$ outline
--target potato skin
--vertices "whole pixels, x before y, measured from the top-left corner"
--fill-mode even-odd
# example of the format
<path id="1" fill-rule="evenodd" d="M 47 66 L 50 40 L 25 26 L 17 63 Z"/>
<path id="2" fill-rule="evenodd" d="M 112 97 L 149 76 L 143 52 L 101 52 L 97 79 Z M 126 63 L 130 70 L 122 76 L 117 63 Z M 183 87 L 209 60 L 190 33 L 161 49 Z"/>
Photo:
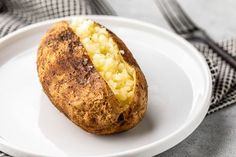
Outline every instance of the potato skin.
<path id="1" fill-rule="evenodd" d="M 136 73 L 136 86 L 133 100 L 128 107 L 124 108 L 124 105 L 120 104 L 108 85 L 98 72 L 94 67 L 85 49 L 77 36 L 72 30 L 66 21 L 62 21 L 53 25 L 44 36 L 41 41 L 38 51 L 37 60 L 37 67 L 39 79 L 46 94 L 54 105 L 73 122 L 88 132 L 103 135 L 116 133 L 125 131 L 137 125 L 138 122 L 142 119 L 147 108 L 147 83 L 145 78 L 137 63 L 128 49 L 122 41 L 113 33 L 109 31 L 112 37 L 117 43 L 119 48 L 126 52 L 122 55 L 125 61 L 135 69 Z"/>

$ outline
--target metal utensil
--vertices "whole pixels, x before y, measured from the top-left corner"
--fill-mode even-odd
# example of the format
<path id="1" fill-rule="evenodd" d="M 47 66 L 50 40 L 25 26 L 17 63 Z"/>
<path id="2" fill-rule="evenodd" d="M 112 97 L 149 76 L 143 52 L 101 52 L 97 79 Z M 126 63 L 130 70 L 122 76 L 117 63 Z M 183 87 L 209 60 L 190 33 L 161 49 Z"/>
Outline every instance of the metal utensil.
<path id="1" fill-rule="evenodd" d="M 158 5 L 159 8 L 164 17 L 172 28 L 173 28 L 175 32 L 187 40 L 191 42 L 198 41 L 202 42 L 206 44 L 212 49 L 223 59 L 228 63 L 234 68 L 236 69 L 236 59 L 232 56 L 229 54 L 214 41 L 204 30 L 196 25 L 183 10 L 176 0 L 155 0 Z"/>

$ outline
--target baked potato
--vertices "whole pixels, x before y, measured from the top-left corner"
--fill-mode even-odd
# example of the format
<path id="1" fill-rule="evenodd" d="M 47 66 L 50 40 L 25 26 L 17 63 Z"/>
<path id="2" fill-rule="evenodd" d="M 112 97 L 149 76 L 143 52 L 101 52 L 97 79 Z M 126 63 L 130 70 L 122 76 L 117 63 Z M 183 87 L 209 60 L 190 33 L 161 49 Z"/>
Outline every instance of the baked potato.
<path id="1" fill-rule="evenodd" d="M 82 18 L 79 18 L 71 22 L 63 21 L 55 23 L 47 32 L 42 39 L 38 49 L 37 60 L 37 68 L 39 79 L 46 94 L 52 103 L 74 123 L 88 132 L 103 135 L 116 133 L 125 131 L 137 125 L 144 116 L 147 106 L 147 83 L 145 77 L 136 61 L 127 47 L 115 34 L 100 24 L 91 20 Z"/>

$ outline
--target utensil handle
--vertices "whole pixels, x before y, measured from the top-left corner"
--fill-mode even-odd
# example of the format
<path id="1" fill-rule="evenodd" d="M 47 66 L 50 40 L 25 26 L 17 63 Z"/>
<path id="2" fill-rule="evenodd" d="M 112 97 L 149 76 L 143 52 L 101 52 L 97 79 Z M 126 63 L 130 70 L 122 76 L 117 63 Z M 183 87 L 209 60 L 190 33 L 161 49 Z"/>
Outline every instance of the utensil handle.
<path id="1" fill-rule="evenodd" d="M 203 39 L 205 43 L 221 57 L 222 57 L 222 59 L 226 61 L 228 63 L 235 69 L 236 69 L 236 58 L 235 58 L 228 53 L 222 48 L 217 44 L 216 45 L 215 41 L 208 36 L 204 36 L 206 37 Z"/>
<path id="2" fill-rule="evenodd" d="M 209 36 L 208 35 L 204 30 L 200 29 L 194 32 L 192 33 L 194 34 L 188 34 L 184 36 L 184 38 L 191 42 L 199 41 L 204 43 L 208 45 L 209 47 L 210 48 L 219 55 L 222 59 L 226 61 L 226 63 L 230 64 L 235 70 L 236 68 L 236 58 L 235 58 L 228 53 L 221 47 Z"/>
<path id="3" fill-rule="evenodd" d="M 221 47 L 217 44 L 216 43 L 213 39 L 206 34 L 205 31 L 201 30 L 196 32 L 194 32 L 196 33 L 188 37 L 187 40 L 191 41 L 195 41 L 195 40 L 204 42 L 206 44 L 215 52 L 224 60 L 228 63 L 235 69 L 236 69 L 236 58 L 235 58 L 228 53 Z"/>

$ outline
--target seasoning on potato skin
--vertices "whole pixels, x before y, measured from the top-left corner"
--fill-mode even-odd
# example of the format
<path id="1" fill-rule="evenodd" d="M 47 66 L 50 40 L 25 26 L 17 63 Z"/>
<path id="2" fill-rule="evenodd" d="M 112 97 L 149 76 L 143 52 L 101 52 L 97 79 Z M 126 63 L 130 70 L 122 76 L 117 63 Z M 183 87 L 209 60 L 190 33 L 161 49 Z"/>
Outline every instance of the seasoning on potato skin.
<path id="1" fill-rule="evenodd" d="M 135 71 L 135 83 L 134 94 L 131 101 L 127 106 L 122 104 L 116 97 L 107 83 L 96 69 L 93 64 L 86 50 L 78 37 L 74 32 L 66 21 L 62 21 L 53 25 L 43 37 L 38 50 L 37 65 L 38 75 L 44 91 L 55 106 L 77 125 L 89 132 L 97 134 L 111 134 L 124 131 L 136 126 L 143 117 L 147 107 L 147 84 L 145 78 L 133 56 L 122 41 L 114 34 L 108 30 L 109 33 L 117 44 L 118 48 L 126 53 L 121 53 L 121 54 L 126 63 L 130 65 Z"/>

